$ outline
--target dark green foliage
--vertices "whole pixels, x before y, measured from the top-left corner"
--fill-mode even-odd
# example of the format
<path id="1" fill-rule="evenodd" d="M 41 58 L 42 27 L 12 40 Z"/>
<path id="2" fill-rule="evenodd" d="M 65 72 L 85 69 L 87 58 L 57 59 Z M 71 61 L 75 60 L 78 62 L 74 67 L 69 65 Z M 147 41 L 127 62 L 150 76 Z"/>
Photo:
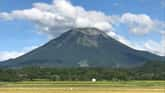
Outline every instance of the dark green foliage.
<path id="1" fill-rule="evenodd" d="M 156 62 L 149 62 L 145 63 L 142 67 L 137 68 L 136 73 L 137 80 L 138 79 L 148 79 L 161 80 L 159 79 L 164 80 L 165 80 L 165 62 L 158 62 L 154 61 Z"/>
<path id="2" fill-rule="evenodd" d="M 20 81 L 21 79 L 19 76 L 19 72 L 18 74 L 16 70 L 9 70 L 1 69 L 0 72 L 0 81 Z"/>
<path id="3" fill-rule="evenodd" d="M 29 67 L 18 69 L 1 69 L 0 72 L 0 81 L 13 81 L 30 80 L 43 79 L 55 81 L 89 81 L 93 78 L 95 78 L 100 81 L 109 80 L 117 81 L 124 80 L 165 80 L 165 63 L 163 62 L 147 62 L 147 63 L 142 66 L 143 67 L 127 69 L 111 68 L 49 68 L 33 67 Z"/>

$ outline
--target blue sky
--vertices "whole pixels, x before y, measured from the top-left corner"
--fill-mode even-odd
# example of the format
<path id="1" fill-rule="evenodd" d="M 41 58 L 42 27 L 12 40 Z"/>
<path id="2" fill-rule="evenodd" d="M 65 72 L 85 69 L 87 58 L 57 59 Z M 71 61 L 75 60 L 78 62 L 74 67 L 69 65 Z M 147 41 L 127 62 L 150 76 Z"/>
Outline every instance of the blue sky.
<path id="1" fill-rule="evenodd" d="M 102 11 L 107 14 L 122 14 L 126 12 L 137 13 L 144 13 L 149 15 L 153 18 L 163 20 L 165 20 L 164 15 L 165 17 L 164 11 L 163 13 L 165 5 L 163 6 L 162 2 L 165 0 L 125 0 L 127 1 L 121 0 L 69 0 L 73 3 L 71 4 L 83 6 L 85 9 L 90 10 L 95 10 Z M 38 2 L 52 3 L 52 0 L 1 0 L 0 3 L 0 11 L 3 12 L 9 12 L 13 10 L 18 10 L 22 9 L 31 8 L 33 3 Z"/>
<path id="2" fill-rule="evenodd" d="M 161 24 L 164 24 L 165 20 L 165 0 L 69 0 L 69 1 L 72 5 L 73 6 L 79 6 L 83 7 L 86 11 L 95 11 L 104 13 L 107 16 L 113 16 L 111 15 L 117 16 L 121 16 L 127 13 L 131 13 L 133 16 L 137 16 L 137 19 L 140 18 L 141 14 L 145 15 L 155 22 L 156 21 L 160 21 Z M 18 19 L 10 21 L 7 21 L 2 18 L 0 18 L 0 41 L 1 45 L 0 48 L 0 52 L 3 51 L 8 51 L 8 52 L 12 51 L 16 51 L 18 52 L 27 47 L 36 46 L 42 45 L 42 44 L 46 43 L 49 39 L 48 35 L 44 34 L 40 34 L 40 33 L 35 30 L 37 30 L 36 23 L 28 19 Z M 137 44 L 143 44 L 148 41 L 154 41 L 155 49 L 159 43 L 160 44 L 162 35 L 156 31 L 155 30 L 162 30 L 164 29 L 159 29 L 155 27 L 156 28 L 152 31 L 146 34 L 141 35 L 137 35 L 129 31 L 128 32 L 129 28 L 124 25 L 113 25 L 114 31 L 117 34 L 124 37 L 132 43 L 138 47 L 141 46 Z M 33 3 L 42 2 L 46 4 L 50 4 L 51 5 L 53 1 L 51 0 L 0 0 L 0 13 L 11 13 L 12 11 L 19 10 L 30 9 L 33 7 Z M 160 25 L 158 23 L 157 27 Z M 127 18 L 126 21 L 128 21 L 129 22 Z M 156 49 L 159 50 L 161 49 Z"/>

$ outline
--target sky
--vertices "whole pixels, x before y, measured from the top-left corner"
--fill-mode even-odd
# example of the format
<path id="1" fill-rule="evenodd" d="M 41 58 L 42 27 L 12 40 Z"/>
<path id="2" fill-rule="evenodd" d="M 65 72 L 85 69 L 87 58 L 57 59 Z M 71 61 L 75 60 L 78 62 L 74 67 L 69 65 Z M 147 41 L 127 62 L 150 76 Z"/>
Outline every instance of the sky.
<path id="1" fill-rule="evenodd" d="M 0 0 L 0 61 L 9 59 L 10 58 L 14 58 L 24 54 L 46 43 L 51 39 L 55 38 L 64 32 L 74 27 L 95 27 L 104 31 L 110 36 L 115 39 L 128 46 L 135 49 L 147 51 L 161 56 L 165 56 L 165 0 Z"/>

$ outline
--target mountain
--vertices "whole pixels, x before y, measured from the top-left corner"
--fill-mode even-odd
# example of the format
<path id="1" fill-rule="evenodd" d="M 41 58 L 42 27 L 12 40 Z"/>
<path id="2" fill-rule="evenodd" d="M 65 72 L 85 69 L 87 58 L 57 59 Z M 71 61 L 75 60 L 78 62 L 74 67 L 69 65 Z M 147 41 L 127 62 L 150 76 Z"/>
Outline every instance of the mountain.
<path id="1" fill-rule="evenodd" d="M 120 68 L 120 67 L 124 68 L 137 67 L 142 65 L 146 62 L 151 61 L 159 61 L 163 60 L 163 58 L 159 56 L 152 54 L 148 52 L 140 51 L 135 50 L 125 45 L 110 37 L 104 32 L 95 28 L 74 28 L 64 33 L 60 36 L 50 41 L 46 44 L 22 56 L 15 59 L 13 59 L 3 62 L 0 63 L 0 67 L 11 68 L 18 68 L 28 66 L 52 67 L 107 67 Z"/>

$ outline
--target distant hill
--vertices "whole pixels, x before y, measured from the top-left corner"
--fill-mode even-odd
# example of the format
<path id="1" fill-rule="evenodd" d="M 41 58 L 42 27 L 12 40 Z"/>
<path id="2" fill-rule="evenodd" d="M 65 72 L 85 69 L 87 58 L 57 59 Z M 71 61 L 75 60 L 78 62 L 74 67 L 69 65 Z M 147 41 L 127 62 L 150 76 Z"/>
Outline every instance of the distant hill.
<path id="1" fill-rule="evenodd" d="M 123 68 L 129 68 L 141 66 L 146 62 L 151 61 L 161 61 L 165 59 L 165 58 L 143 51 L 138 51 L 131 48 L 121 43 L 107 35 L 106 33 L 95 28 L 76 28 L 68 31 L 64 33 L 60 36 L 57 38 L 50 41 L 46 44 L 22 56 L 15 59 L 10 60 L 3 62 L 0 63 L 0 67 L 11 68 L 17 68 L 29 66 L 51 67 L 59 67 L 63 68 L 72 67 L 102 67 Z"/>

